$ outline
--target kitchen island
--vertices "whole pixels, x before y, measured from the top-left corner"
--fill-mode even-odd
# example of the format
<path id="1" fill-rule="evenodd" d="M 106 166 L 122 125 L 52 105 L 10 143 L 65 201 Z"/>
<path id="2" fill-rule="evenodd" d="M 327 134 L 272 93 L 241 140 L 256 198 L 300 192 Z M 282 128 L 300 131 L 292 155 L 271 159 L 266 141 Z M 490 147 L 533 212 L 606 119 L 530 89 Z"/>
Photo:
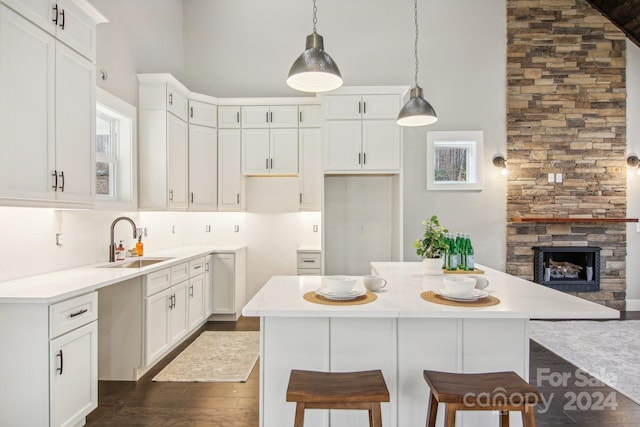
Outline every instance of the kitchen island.
<path id="1" fill-rule="evenodd" d="M 366 304 L 344 306 L 315 304 L 304 299 L 304 295 L 320 287 L 324 278 L 318 276 L 276 276 L 270 279 L 243 309 L 243 316 L 257 316 L 261 318 L 260 397 L 260 425 L 264 427 L 293 425 L 295 403 L 286 403 L 285 398 L 290 369 L 300 369 L 336 372 L 381 369 L 390 392 L 391 402 L 383 404 L 383 425 L 394 427 L 425 425 L 428 391 L 421 372 L 426 369 L 454 372 L 481 372 L 511 370 L 528 379 L 529 351 L 529 319 L 617 319 L 620 312 L 483 266 L 478 266 L 489 283 L 486 291 L 500 301 L 497 305 L 482 307 L 451 306 L 428 302 L 420 297 L 423 292 L 442 288 L 442 276 L 427 276 L 422 273 L 422 263 L 371 263 L 372 273 L 387 278 L 388 286 L 376 295 L 376 300 Z M 307 412 L 304 426 L 367 426 L 367 411 L 338 411 L 316 410 Z M 494 426 L 498 424 L 497 413 L 462 412 L 460 418 L 464 426 Z M 521 425 L 519 415 L 514 412 L 511 416 L 512 425 Z M 444 411 L 439 411 L 438 424 L 442 425 Z M 363 288 L 362 279 L 357 277 L 357 286 Z"/>

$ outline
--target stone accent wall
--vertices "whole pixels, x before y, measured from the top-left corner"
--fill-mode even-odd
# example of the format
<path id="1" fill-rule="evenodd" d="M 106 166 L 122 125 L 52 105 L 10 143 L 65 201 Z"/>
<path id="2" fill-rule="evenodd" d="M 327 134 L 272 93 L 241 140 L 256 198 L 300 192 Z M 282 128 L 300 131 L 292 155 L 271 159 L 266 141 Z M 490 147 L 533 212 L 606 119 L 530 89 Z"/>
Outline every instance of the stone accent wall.
<path id="1" fill-rule="evenodd" d="M 531 280 L 533 276 L 533 246 L 601 246 L 601 292 L 579 293 L 581 297 L 624 310 L 625 288 L 626 225 L 609 223 L 517 223 L 510 220 L 521 217 L 566 218 L 624 218 L 626 214 L 626 131 L 625 35 L 584 0 L 507 0 L 507 162 L 509 171 L 507 189 L 507 272 Z M 548 183 L 548 173 L 563 173 L 563 183 Z"/>

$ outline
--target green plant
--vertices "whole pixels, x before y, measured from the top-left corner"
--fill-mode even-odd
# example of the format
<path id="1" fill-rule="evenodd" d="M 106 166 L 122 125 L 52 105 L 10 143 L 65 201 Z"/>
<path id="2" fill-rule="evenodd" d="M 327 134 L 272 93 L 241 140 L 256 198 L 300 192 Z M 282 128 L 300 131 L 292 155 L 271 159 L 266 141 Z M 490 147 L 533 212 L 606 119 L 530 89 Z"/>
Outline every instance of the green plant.
<path id="1" fill-rule="evenodd" d="M 444 235 L 449 231 L 441 226 L 436 215 L 431 216 L 428 220 L 422 221 L 425 228 L 423 236 L 415 241 L 413 246 L 416 248 L 416 253 L 423 258 L 443 258 L 448 248 L 448 245 Z"/>

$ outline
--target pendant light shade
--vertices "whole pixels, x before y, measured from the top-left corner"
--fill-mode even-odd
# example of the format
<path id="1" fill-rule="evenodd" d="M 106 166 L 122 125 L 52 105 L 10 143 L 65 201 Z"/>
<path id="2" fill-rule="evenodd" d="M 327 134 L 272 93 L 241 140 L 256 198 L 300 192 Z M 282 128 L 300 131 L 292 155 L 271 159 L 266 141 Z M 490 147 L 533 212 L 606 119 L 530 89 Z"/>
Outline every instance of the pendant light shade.
<path id="1" fill-rule="evenodd" d="M 400 111 L 397 120 L 397 124 L 401 126 L 423 126 L 435 123 L 438 119 L 435 110 L 429 102 L 424 99 L 423 94 L 423 90 L 418 84 L 418 38 L 417 0 L 414 0 L 415 41 L 414 46 L 415 70 L 415 83 L 410 93 L 410 98 Z"/>
<path id="2" fill-rule="evenodd" d="M 287 85 L 297 90 L 307 92 L 324 92 L 334 90 L 340 87 L 343 82 L 338 66 L 328 53 L 324 49 L 323 37 L 316 32 L 316 26 L 317 20 L 316 15 L 317 9 L 314 0 L 313 17 L 313 33 L 307 36 L 306 40 L 305 51 L 296 59 L 291 68 L 287 80 Z"/>

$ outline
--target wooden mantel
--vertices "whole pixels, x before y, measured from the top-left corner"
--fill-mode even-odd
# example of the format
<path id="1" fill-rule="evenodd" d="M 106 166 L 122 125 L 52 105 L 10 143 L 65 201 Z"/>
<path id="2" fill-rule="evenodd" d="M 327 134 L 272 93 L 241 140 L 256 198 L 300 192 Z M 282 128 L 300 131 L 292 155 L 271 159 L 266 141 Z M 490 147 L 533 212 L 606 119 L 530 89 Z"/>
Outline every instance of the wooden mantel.
<path id="1" fill-rule="evenodd" d="M 558 217 L 554 218 L 534 217 L 513 217 L 512 222 L 547 223 L 618 223 L 633 222 L 637 222 L 640 220 L 637 218 L 580 218 Z"/>

